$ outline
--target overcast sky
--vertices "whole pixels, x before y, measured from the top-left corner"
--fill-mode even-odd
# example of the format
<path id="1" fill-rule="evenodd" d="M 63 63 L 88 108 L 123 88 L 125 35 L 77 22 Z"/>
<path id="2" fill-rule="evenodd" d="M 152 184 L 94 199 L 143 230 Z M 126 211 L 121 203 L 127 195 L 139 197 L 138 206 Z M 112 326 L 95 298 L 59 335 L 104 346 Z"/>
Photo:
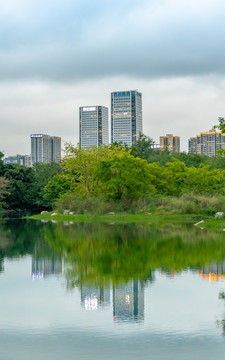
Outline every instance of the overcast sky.
<path id="1" fill-rule="evenodd" d="M 78 142 L 78 107 L 88 105 L 101 105 L 110 106 L 110 92 L 118 90 L 130 90 L 137 89 L 143 93 L 143 123 L 144 133 L 159 143 L 159 136 L 168 133 L 181 136 L 181 150 L 187 150 L 187 141 L 189 137 L 212 128 L 219 116 L 225 116 L 224 106 L 225 102 L 225 0 L 63 0 L 0 0 L 0 149 L 7 155 L 30 153 L 30 133 L 40 133 L 61 136 L 63 141 Z"/>

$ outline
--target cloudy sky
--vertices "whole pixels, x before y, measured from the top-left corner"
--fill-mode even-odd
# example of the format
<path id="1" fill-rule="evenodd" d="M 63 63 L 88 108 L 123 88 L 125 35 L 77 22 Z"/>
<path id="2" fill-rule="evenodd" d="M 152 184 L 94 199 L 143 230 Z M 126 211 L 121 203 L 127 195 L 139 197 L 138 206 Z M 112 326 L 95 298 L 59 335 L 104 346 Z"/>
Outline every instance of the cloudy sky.
<path id="1" fill-rule="evenodd" d="M 159 136 L 168 133 L 172 133 L 181 137 L 182 150 L 187 150 L 187 139 L 203 131 L 210 130 L 220 116 L 225 116 L 225 20 L 225 0 L 63 0 L 0 0 L 0 148 L 7 156 L 17 153 L 30 154 L 30 133 L 42 133 L 61 136 L 63 141 L 78 142 L 78 107 L 85 105 L 101 105 L 110 106 L 110 91 L 137 89 L 143 93 L 143 121 L 144 133 L 159 143 Z"/>

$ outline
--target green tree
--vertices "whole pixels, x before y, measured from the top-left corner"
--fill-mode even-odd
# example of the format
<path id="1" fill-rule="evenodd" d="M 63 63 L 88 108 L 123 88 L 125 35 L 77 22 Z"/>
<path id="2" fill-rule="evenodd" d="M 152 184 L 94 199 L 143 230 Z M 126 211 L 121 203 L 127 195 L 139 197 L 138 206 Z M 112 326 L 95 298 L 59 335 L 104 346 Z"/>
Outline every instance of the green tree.
<path id="1" fill-rule="evenodd" d="M 67 193 L 69 193 L 73 190 L 74 183 L 72 178 L 63 173 L 58 173 L 52 177 L 44 188 L 44 192 L 43 197 L 47 202 L 47 204 L 53 207 L 56 201 L 61 197 Z"/>
<path id="2" fill-rule="evenodd" d="M 5 198 L 5 201 L 9 210 L 35 210 L 35 197 L 34 176 L 34 172 L 32 168 L 28 168 L 15 164 L 6 164 L 3 169 L 3 173 L 4 177 L 10 181 L 10 191 Z"/>
<path id="3" fill-rule="evenodd" d="M 135 143 L 131 148 L 131 154 L 136 157 L 138 157 L 145 160 L 148 160 L 149 157 L 154 151 L 151 147 L 154 143 L 153 139 L 143 134 L 140 134 Z"/>
<path id="4" fill-rule="evenodd" d="M 172 162 L 168 162 L 166 165 L 164 175 L 167 180 L 166 194 L 169 195 L 178 196 L 184 191 L 185 185 L 185 181 L 187 168 L 185 164 L 179 160 L 175 158 L 173 158 Z"/>
<path id="5" fill-rule="evenodd" d="M 186 178 L 185 182 L 188 190 L 191 191 L 199 193 L 211 193 L 221 191 L 221 193 L 224 189 L 225 174 L 224 170 L 218 169 L 210 170 L 210 168 L 208 165 L 204 165 L 202 164 L 199 168 L 191 167 L 187 169 L 186 174 Z"/>
<path id="6" fill-rule="evenodd" d="M 0 150 L 0 176 L 3 176 L 4 174 L 4 164 L 3 159 L 4 155 Z"/>
<path id="7" fill-rule="evenodd" d="M 63 161 L 63 168 L 64 172 L 73 184 L 72 191 L 81 195 L 84 196 L 97 194 L 101 192 L 101 184 L 99 179 L 95 175 L 95 171 L 96 167 L 101 160 L 109 159 L 118 154 L 123 154 L 128 152 L 125 147 L 113 145 L 109 146 L 102 146 L 98 148 L 94 147 L 90 147 L 82 149 L 78 147 L 74 147 L 71 145 L 66 145 L 66 155 Z"/>
<path id="8" fill-rule="evenodd" d="M 223 133 L 225 133 L 225 118 L 221 117 L 218 118 L 219 125 L 216 125 L 212 128 L 215 130 L 217 129 Z"/>
<path id="9" fill-rule="evenodd" d="M 39 211 L 43 209 L 50 209 L 51 207 L 53 198 L 49 198 L 45 196 L 45 192 L 44 189 L 48 182 L 52 180 L 55 175 L 60 173 L 61 171 L 62 173 L 62 168 L 59 163 L 37 163 L 39 162 L 35 163 L 33 168 L 34 170 L 34 182 L 36 195 L 35 198 L 35 202 L 36 206 L 39 210 Z"/>
<path id="10" fill-rule="evenodd" d="M 159 163 L 160 166 L 165 166 L 165 164 L 171 161 L 172 161 L 172 154 L 167 150 L 169 149 L 166 149 L 162 150 L 156 150 L 152 151 L 148 158 L 148 163 L 155 163 L 155 162 Z"/>
<path id="11" fill-rule="evenodd" d="M 154 185 L 158 193 L 164 195 L 174 196 L 178 196 L 184 191 L 185 187 L 186 170 L 187 168 L 185 164 L 174 157 L 171 162 L 166 163 L 166 166 L 160 166 L 157 163 L 149 164 L 150 171 L 154 176 Z"/>
<path id="12" fill-rule="evenodd" d="M 150 171 L 149 167 L 146 161 L 135 157 L 126 152 L 122 154 L 115 156 L 112 158 L 100 161 L 96 168 L 95 175 L 98 180 L 102 183 L 105 191 L 107 195 L 113 198 L 118 200 L 125 196 L 132 198 L 140 196 L 155 191 L 155 186 L 151 184 L 153 176 Z"/>
<path id="13" fill-rule="evenodd" d="M 6 199 L 7 195 L 11 194 L 10 193 L 10 180 L 3 176 L 0 176 L 0 207 L 5 207 L 7 206 L 4 200 Z"/>
<path id="14" fill-rule="evenodd" d="M 203 156 L 199 154 L 194 154 L 190 153 L 180 152 L 181 153 L 177 153 L 173 154 L 173 157 L 185 163 L 186 166 L 189 167 L 193 166 L 197 168 L 202 164 L 207 164 L 208 162 L 209 157 L 207 156 Z"/>

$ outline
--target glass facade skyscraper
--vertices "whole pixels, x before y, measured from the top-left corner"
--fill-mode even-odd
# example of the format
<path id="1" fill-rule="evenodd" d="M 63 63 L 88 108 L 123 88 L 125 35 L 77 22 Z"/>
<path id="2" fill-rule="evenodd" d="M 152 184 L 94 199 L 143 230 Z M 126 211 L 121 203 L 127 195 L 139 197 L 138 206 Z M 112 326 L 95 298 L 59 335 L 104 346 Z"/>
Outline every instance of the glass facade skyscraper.
<path id="1" fill-rule="evenodd" d="M 94 146 L 98 147 L 104 145 L 109 145 L 109 139 L 108 116 L 108 108 L 103 106 L 89 106 L 87 107 L 79 107 L 79 139 L 80 147 L 83 148 Z"/>
<path id="2" fill-rule="evenodd" d="M 32 165 L 37 162 L 44 163 L 59 162 L 61 159 L 61 138 L 59 137 L 46 135 L 44 134 L 31 134 L 31 161 Z"/>
<path id="3" fill-rule="evenodd" d="M 142 124 L 142 94 L 134 89 L 130 91 L 125 91 L 115 92 L 111 93 L 111 142 L 114 143 L 114 142 L 126 144 L 131 147 L 135 143 L 138 136 L 143 131 Z"/>

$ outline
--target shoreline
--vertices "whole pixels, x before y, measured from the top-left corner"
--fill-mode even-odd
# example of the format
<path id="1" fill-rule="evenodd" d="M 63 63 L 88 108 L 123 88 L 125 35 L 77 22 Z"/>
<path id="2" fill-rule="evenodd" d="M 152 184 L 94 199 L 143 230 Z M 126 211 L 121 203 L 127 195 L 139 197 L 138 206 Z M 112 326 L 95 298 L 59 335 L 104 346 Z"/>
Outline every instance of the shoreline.
<path id="1" fill-rule="evenodd" d="M 130 214 L 122 213 L 93 215 L 95 214 L 75 214 L 71 215 L 67 214 L 57 214 L 53 216 L 54 212 L 50 212 L 46 214 L 41 214 L 33 215 L 27 218 L 34 220 L 51 221 L 62 222 L 79 223 L 99 223 L 122 224 L 148 224 L 154 226 L 158 226 L 165 227 L 171 225 L 192 225 L 202 230 L 206 230 L 220 232 L 225 231 L 225 218 L 220 219 L 216 219 L 211 216 L 205 216 L 197 214 L 189 214 L 191 215 L 183 214 L 161 214 L 157 213 L 143 214 Z"/>
<path id="2" fill-rule="evenodd" d="M 213 218 L 208 216 L 204 216 L 197 214 L 184 215 L 182 214 L 160 214 L 156 213 L 142 214 L 129 214 L 125 213 L 107 214 L 93 215 L 95 214 L 72 214 L 74 215 L 66 214 L 55 214 L 54 212 L 50 212 L 46 214 L 39 214 L 28 217 L 30 218 L 28 219 L 49 221 L 66 222 L 66 221 L 73 222 L 87 222 L 91 223 L 95 222 L 102 223 L 128 224 L 134 223 L 143 224 L 161 225 L 178 224 L 187 224 L 194 225 L 203 219 L 204 222 L 201 227 L 209 221 L 213 221 Z M 224 228 L 225 226 L 225 218 L 224 220 Z M 219 220 L 214 220 L 217 222 Z"/>

